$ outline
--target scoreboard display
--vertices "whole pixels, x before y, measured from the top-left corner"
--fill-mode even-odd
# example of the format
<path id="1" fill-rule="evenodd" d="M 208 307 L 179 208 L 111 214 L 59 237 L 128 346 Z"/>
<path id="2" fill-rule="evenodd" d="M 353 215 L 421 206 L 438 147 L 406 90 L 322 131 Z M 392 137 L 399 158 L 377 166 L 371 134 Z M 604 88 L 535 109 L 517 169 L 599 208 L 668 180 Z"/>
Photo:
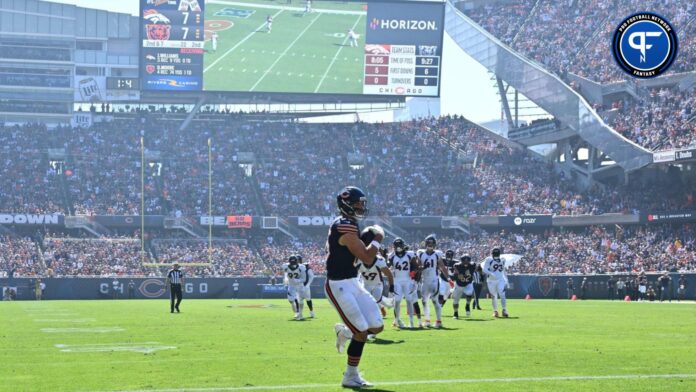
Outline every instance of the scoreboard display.
<path id="1" fill-rule="evenodd" d="M 204 24 L 204 17 L 205 5 L 203 0 L 141 0 L 141 27 L 142 31 L 141 74 L 143 89 L 148 90 L 199 91 L 203 88 Z"/>
<path id="2" fill-rule="evenodd" d="M 141 0 L 141 86 L 143 90 L 290 93 L 349 94 L 392 96 L 439 96 L 444 26 L 444 0 L 372 0 L 368 1 L 300 0 L 294 2 L 261 0 L 211 1 L 197 0 Z"/>
<path id="3" fill-rule="evenodd" d="M 440 83 L 440 64 L 442 49 L 443 9 L 418 3 L 404 3 L 398 4 L 377 2 L 370 4 L 368 11 L 369 26 L 367 33 L 365 48 L 365 72 L 363 93 L 383 95 L 438 96 Z"/>

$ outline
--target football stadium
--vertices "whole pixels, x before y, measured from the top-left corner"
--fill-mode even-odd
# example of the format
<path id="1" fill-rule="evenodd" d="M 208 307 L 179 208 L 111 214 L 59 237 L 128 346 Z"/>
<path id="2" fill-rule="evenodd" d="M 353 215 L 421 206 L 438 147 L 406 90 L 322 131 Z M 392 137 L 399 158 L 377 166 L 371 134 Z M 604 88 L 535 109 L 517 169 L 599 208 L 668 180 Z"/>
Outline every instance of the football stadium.
<path id="1" fill-rule="evenodd" d="M 0 0 L 0 391 L 419 391 L 695 391 L 696 383 L 696 8 L 690 0 L 359 0 Z"/>

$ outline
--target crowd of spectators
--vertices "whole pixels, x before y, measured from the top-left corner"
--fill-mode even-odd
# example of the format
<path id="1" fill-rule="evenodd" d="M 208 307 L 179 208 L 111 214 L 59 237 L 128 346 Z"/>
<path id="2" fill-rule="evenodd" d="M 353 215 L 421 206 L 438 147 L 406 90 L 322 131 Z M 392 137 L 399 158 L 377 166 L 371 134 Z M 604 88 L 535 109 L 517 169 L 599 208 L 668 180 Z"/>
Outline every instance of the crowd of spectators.
<path id="1" fill-rule="evenodd" d="M 208 241 L 201 239 L 156 239 L 152 241 L 152 249 L 146 247 L 144 260 L 142 256 L 140 240 L 134 237 L 94 238 L 46 237 L 42 242 L 43 256 L 36 243 L 29 238 L 0 237 L 0 277 L 30 277 L 37 276 L 60 277 L 116 276 L 163 277 L 171 264 L 179 263 L 188 277 L 262 276 L 275 277 L 282 276 L 282 265 L 292 255 L 300 255 L 319 276 L 325 274 L 325 234 L 316 233 L 300 239 L 253 236 L 248 243 L 237 240 L 213 239 L 210 253 Z M 483 261 L 494 247 L 502 248 L 504 253 L 522 255 L 521 260 L 507 269 L 510 274 L 601 274 L 655 272 L 696 272 L 696 227 L 692 224 L 679 225 L 659 224 L 660 225 L 596 226 L 573 229 L 551 229 L 541 232 L 477 230 L 469 237 L 448 237 L 446 232 L 438 234 L 438 248 L 442 250 L 453 249 L 458 257 L 468 252 L 476 261 Z M 406 238 L 413 250 L 420 248 L 423 233 L 409 232 Z"/>
<path id="2" fill-rule="evenodd" d="M 43 258 L 47 269 L 46 273 L 48 276 L 63 277 L 112 276 L 147 276 L 147 270 L 141 259 L 141 243 L 137 239 L 129 238 L 77 239 L 65 237 L 61 238 L 46 237 L 43 242 Z"/>
<path id="3" fill-rule="evenodd" d="M 526 214 L 548 214 L 571 215 L 616 212 L 634 213 L 647 208 L 655 209 L 670 204 L 686 206 L 668 197 L 656 199 L 636 180 L 627 187 L 597 187 L 578 192 L 572 179 L 567 178 L 552 165 L 523 150 L 519 150 L 498 141 L 461 118 L 447 117 L 389 124 L 317 124 L 242 122 L 236 126 L 212 125 L 204 121 L 183 132 L 168 124 L 157 126 L 145 117 L 139 120 L 120 120 L 96 124 L 88 129 L 59 128 L 52 130 L 34 126 L 7 128 L 0 135 L 3 151 L 0 185 L 13 191 L 0 193 L 0 212 L 71 212 L 87 215 L 139 215 L 144 204 L 145 215 L 206 216 L 212 201 L 212 215 L 331 215 L 335 214 L 334 195 L 345 183 L 360 186 L 369 193 L 372 214 L 383 216 Z M 647 127 L 661 127 L 666 117 L 679 117 L 683 125 L 674 135 L 676 140 L 685 135 L 686 120 L 691 116 L 694 97 L 667 90 L 658 92 L 649 105 L 658 115 L 644 115 L 639 111 L 625 109 L 626 115 Z M 47 150 L 64 149 L 67 159 L 59 165 L 49 165 Z M 693 189 L 683 189 L 665 182 L 666 188 L 678 191 L 677 198 L 693 195 Z M 141 137 L 144 142 L 145 167 L 141 168 Z M 629 132 L 620 120 L 615 120 L 622 131 Z M 666 113 L 658 112 L 664 104 Z"/>
<path id="4" fill-rule="evenodd" d="M 497 2 L 468 10 L 466 14 L 499 39 L 569 82 L 572 87 L 577 88 L 577 84 L 568 77 L 572 73 L 602 83 L 609 83 L 631 79 L 615 62 L 611 53 L 611 40 L 616 27 L 623 18 L 634 13 L 649 10 L 665 17 L 674 25 L 679 37 L 679 54 L 668 73 L 694 72 L 696 60 L 696 9 L 693 2 L 685 0 L 670 0 L 661 2 L 624 0 L 609 2 L 598 0 L 541 1 L 523 0 L 511 2 Z M 623 111 L 609 124 L 626 137 L 649 149 L 656 150 L 684 147 L 696 143 L 696 133 L 693 122 L 693 112 L 696 106 L 694 91 L 679 91 L 675 88 L 668 91 L 651 91 L 635 103 L 631 100 L 614 103 Z"/>
<path id="5" fill-rule="evenodd" d="M 264 264 L 264 271 L 266 275 L 271 276 L 282 275 L 282 264 L 287 262 L 289 257 L 293 255 L 297 255 L 301 256 L 304 263 L 308 263 L 314 272 L 323 275 L 326 271 L 325 263 L 327 255 L 325 238 L 313 236 L 300 240 L 292 240 L 287 238 L 277 239 L 274 237 L 270 237 L 256 245 L 261 259 Z"/>
<path id="6" fill-rule="evenodd" d="M 0 277 L 23 277 L 40 275 L 44 273 L 44 270 L 36 243 L 29 238 L 16 238 L 9 236 L 0 236 Z"/>
<path id="7" fill-rule="evenodd" d="M 184 264 L 183 270 L 188 276 L 207 277 L 240 276 L 254 276 L 263 275 L 264 269 L 261 260 L 253 249 L 242 243 L 229 240 L 214 240 L 210 245 L 206 239 L 179 239 L 175 240 L 153 240 L 157 262 L 169 265 L 176 263 Z M 185 264 L 203 264 L 198 266 Z"/>
<path id="8" fill-rule="evenodd" d="M 676 88 L 654 88 L 638 101 L 617 101 L 611 107 L 617 111 L 608 123 L 618 132 L 629 139 L 652 150 L 660 150 L 690 147 L 696 147 L 696 88 L 686 91 L 682 91 Z"/>
<path id="9" fill-rule="evenodd" d="M 675 272 L 696 271 L 696 227 L 692 225 L 658 225 L 654 226 L 594 226 L 575 231 L 551 229 L 541 233 L 509 232 L 502 231 L 490 233 L 484 232 L 465 239 L 459 239 L 444 237 L 437 242 L 441 250 L 452 249 L 459 255 L 469 253 L 475 261 L 483 261 L 494 247 L 499 247 L 506 253 L 522 255 L 522 259 L 508 269 L 508 273 L 537 274 L 592 274 L 658 272 L 666 271 Z M 417 241 L 413 247 L 418 247 Z"/>
<path id="10" fill-rule="evenodd" d="M 687 0 L 669 0 L 657 2 L 646 0 L 622 0 L 609 2 L 598 0 L 523 0 L 510 2 L 496 2 L 463 11 L 471 18 L 503 42 L 531 59 L 543 64 L 550 70 L 563 77 L 569 72 L 603 83 L 625 80 L 629 77 L 615 64 L 611 54 L 611 38 L 620 20 L 632 14 L 647 10 L 658 13 L 671 22 L 679 34 L 680 44 L 680 53 L 669 72 L 672 73 L 694 71 L 693 65 L 696 60 L 696 37 L 693 33 L 696 27 L 694 2 Z"/>
<path id="11" fill-rule="evenodd" d="M 60 187 L 57 172 L 49 163 L 46 149 L 47 145 L 42 143 L 41 139 L 36 138 L 37 134 L 45 133 L 47 129 L 43 125 L 29 124 L 22 126 L 10 126 L 0 127 L 0 213 L 24 213 L 45 214 L 62 213 L 66 212 L 60 197 Z"/>

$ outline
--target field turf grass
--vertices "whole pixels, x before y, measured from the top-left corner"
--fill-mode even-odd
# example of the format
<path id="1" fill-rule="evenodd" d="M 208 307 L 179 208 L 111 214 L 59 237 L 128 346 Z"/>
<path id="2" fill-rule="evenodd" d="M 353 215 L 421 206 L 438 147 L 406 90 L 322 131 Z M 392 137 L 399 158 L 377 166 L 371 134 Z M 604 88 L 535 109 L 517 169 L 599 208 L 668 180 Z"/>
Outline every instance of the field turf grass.
<path id="1" fill-rule="evenodd" d="M 313 13 L 304 14 L 304 1 L 295 0 L 289 6 L 285 0 L 239 0 L 235 1 L 218 1 L 206 4 L 206 24 L 209 29 L 232 23 L 231 27 L 218 31 L 219 38 L 217 51 L 213 53 L 210 41 L 206 43 L 207 52 L 204 57 L 204 84 L 207 90 L 216 91 L 324 93 L 339 93 L 362 94 L 366 13 L 361 3 L 313 1 Z M 358 47 L 350 47 L 347 34 L 352 27 L 359 36 Z M 273 25 L 271 34 L 266 32 L 265 22 L 267 15 L 273 15 Z M 246 17 L 235 17 L 234 11 L 254 11 Z M 227 15 L 218 14 L 226 9 Z"/>
<path id="2" fill-rule="evenodd" d="M 0 302 L 0 391 L 80 391 L 153 390 L 267 390 L 258 386 L 275 386 L 274 390 L 338 391 L 347 356 L 335 352 L 333 326 L 339 317 L 325 299 L 315 299 L 317 319 L 294 322 L 286 300 L 184 300 L 181 314 L 169 314 L 167 300 Z M 445 330 L 398 330 L 391 327 L 392 317 L 386 319 L 387 328 L 378 340 L 366 345 L 361 367 L 366 378 L 375 383 L 377 391 L 533 391 L 696 391 L 696 306 L 693 302 L 681 304 L 635 303 L 596 301 L 515 301 L 509 305 L 512 319 L 491 319 L 489 302 L 469 320 L 451 320 L 451 304 L 445 305 Z M 171 346 L 177 348 L 148 352 L 114 351 L 127 345 L 142 349 Z M 96 328 L 107 328 L 104 333 L 71 333 L 63 328 Z M 84 350 L 90 347 L 97 352 L 61 352 L 65 350 Z"/>

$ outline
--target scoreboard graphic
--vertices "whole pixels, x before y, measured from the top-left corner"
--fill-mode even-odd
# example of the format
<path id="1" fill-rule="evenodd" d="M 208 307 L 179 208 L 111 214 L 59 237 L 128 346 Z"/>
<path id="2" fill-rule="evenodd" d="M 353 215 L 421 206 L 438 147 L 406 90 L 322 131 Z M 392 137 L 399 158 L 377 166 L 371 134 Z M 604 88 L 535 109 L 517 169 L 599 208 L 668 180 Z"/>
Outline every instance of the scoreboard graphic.
<path id="1" fill-rule="evenodd" d="M 142 85 L 145 90 L 150 90 L 200 91 L 203 85 L 204 27 L 204 17 L 205 5 L 203 0 L 141 0 L 141 27 L 142 31 L 141 70 Z"/>
<path id="2" fill-rule="evenodd" d="M 401 3 L 397 6 L 393 3 L 371 3 L 368 10 L 368 26 L 365 47 L 365 71 L 363 93 L 378 95 L 439 96 L 440 70 L 444 24 L 444 8 L 436 6 L 425 6 L 420 3 Z"/>
<path id="3" fill-rule="evenodd" d="M 206 1 L 202 0 L 141 0 L 141 85 L 144 90 L 175 91 L 193 91 L 332 94 L 439 97 L 445 5 L 443 1 L 405 0 L 314 1 L 308 8 L 304 1 L 266 0 Z"/>

